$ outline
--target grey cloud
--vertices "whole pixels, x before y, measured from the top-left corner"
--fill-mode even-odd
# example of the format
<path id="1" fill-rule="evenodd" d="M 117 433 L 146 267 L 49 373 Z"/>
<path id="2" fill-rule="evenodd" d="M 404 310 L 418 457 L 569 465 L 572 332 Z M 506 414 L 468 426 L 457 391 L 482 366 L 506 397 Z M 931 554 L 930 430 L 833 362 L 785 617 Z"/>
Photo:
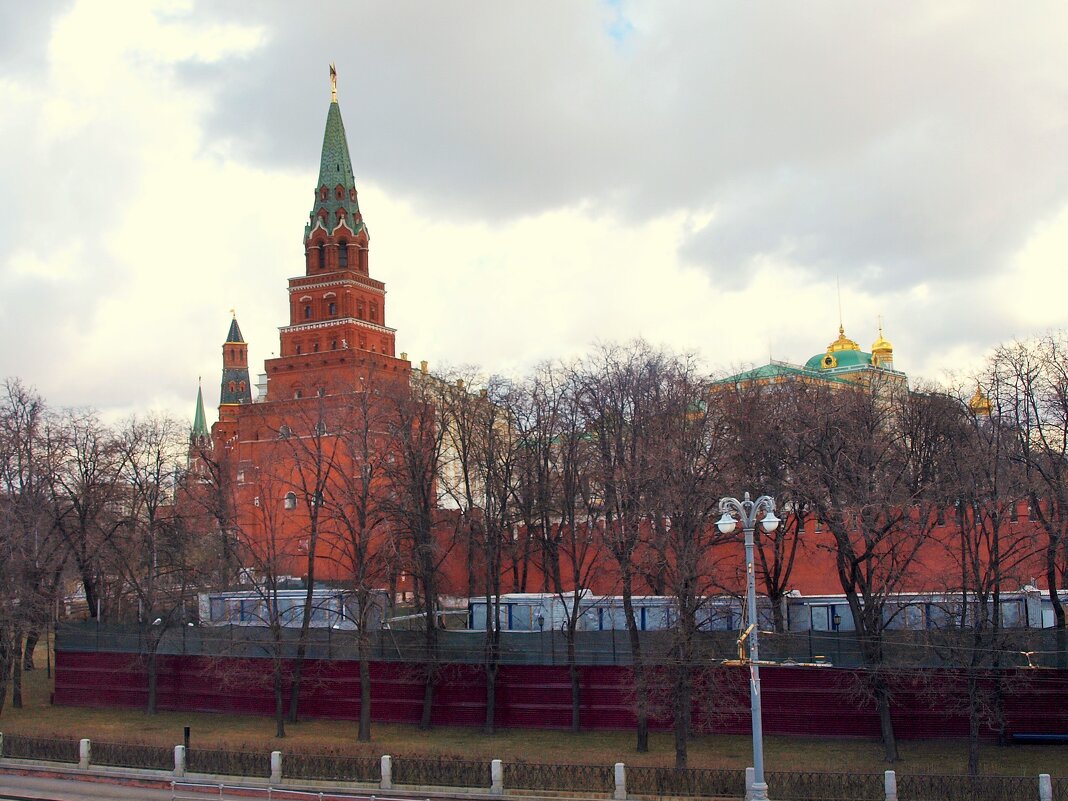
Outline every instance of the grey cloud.
<path id="1" fill-rule="evenodd" d="M 212 3 L 201 11 L 265 25 L 271 41 L 244 61 L 186 68 L 187 78 L 214 86 L 218 99 L 210 136 L 226 137 L 248 159 L 313 169 L 325 109 L 325 61 L 340 62 L 341 99 L 358 174 L 412 199 L 429 215 L 503 219 L 585 202 L 599 212 L 634 220 L 679 209 L 716 208 L 716 222 L 684 245 L 685 256 L 718 276 L 737 269 L 756 255 L 786 253 L 818 275 L 872 271 L 884 285 L 905 286 L 929 272 L 948 277 L 991 271 L 1029 234 L 1034 221 L 1068 200 L 1068 166 L 1063 108 L 1068 106 L 1068 51 L 1059 32 L 1068 29 L 1064 6 L 947 8 L 814 4 L 793 7 L 672 3 L 439 6 L 318 6 L 302 16 L 278 1 L 258 4 L 252 15 Z"/>
<path id="2" fill-rule="evenodd" d="M 43 70 L 47 62 L 47 51 L 45 47 L 53 19 L 72 5 L 73 0 L 37 0 L 27 3 L 0 3 L 0 72 L 24 74 Z"/>

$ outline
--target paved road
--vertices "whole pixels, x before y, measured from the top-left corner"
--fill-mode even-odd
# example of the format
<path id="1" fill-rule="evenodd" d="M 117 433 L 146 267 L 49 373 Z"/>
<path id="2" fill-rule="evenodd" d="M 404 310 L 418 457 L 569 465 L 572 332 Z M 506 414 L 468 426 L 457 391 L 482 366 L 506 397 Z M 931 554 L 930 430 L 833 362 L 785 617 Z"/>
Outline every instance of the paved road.
<path id="1" fill-rule="evenodd" d="M 144 801 L 170 801 L 171 796 L 170 788 L 165 791 L 72 779 L 61 779 L 14 775 L 0 775 L 0 799 L 31 799 L 35 801 L 129 801 L 133 799 L 140 799 Z"/>
<path id="2" fill-rule="evenodd" d="M 0 774 L 0 801 L 172 801 L 177 798 L 181 801 L 211 801 L 216 798 L 225 801 L 247 801 L 251 798 L 268 798 L 268 790 L 264 788 L 243 788 L 239 794 L 230 792 L 239 788 L 227 786 L 227 792 L 221 795 L 215 785 L 179 786 L 174 796 L 169 788 L 161 790 L 80 779 L 76 777 L 58 778 Z M 372 794 L 358 794 L 332 793 L 325 789 L 321 797 L 318 792 L 306 792 L 274 788 L 269 796 L 275 801 L 300 801 L 342 799 L 349 801 L 360 799 L 371 800 Z M 376 794 L 377 801 L 411 801 L 408 799 L 392 799 Z M 438 799 L 447 799 L 449 796 L 432 796 Z"/>

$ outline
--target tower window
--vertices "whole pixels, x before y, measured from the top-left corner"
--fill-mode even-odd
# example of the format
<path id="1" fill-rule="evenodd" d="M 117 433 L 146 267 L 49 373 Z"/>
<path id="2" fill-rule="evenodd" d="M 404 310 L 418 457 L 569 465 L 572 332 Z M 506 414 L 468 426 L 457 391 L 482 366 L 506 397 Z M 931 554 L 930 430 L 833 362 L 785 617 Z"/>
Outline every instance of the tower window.
<path id="1" fill-rule="evenodd" d="M 296 497 L 295 493 L 291 491 L 287 493 L 284 497 L 284 508 L 288 510 L 296 509 Z"/>
<path id="2" fill-rule="evenodd" d="M 311 319 L 312 309 L 311 305 L 304 305 L 304 319 Z"/>
<path id="3" fill-rule="evenodd" d="M 360 319 L 364 319 L 365 309 L 365 305 L 363 300 L 357 300 L 357 315 Z"/>
<path id="4" fill-rule="evenodd" d="M 246 389 L 246 382 L 244 381 L 240 381 L 239 384 L 239 391 L 243 394 Z"/>
<path id="5" fill-rule="evenodd" d="M 315 342 L 313 346 L 313 352 L 319 352 L 320 348 L 319 343 Z"/>
<path id="6" fill-rule="evenodd" d="M 337 306 L 336 302 L 330 302 L 328 307 L 329 313 L 332 316 L 336 315 L 337 311 Z"/>
<path id="7" fill-rule="evenodd" d="M 337 340 L 335 339 L 336 340 L 332 340 L 330 346 L 332 351 L 337 349 Z"/>
<path id="8" fill-rule="evenodd" d="M 295 346 L 295 354 L 300 355 L 302 351 L 302 346 L 299 344 Z"/>
<path id="9" fill-rule="evenodd" d="M 378 316 L 378 307 L 376 302 L 372 301 L 370 304 L 370 320 L 373 322 L 377 322 Z"/>
<path id="10" fill-rule="evenodd" d="M 234 393 L 236 390 L 236 385 L 234 381 L 230 381 L 228 385 L 228 389 L 230 393 Z"/>
<path id="11" fill-rule="evenodd" d="M 325 435 L 327 431 L 326 423 L 321 421 L 316 424 L 315 429 L 316 434 L 320 436 Z"/>
<path id="12" fill-rule="evenodd" d="M 339 252 L 338 256 L 339 260 L 339 266 L 345 269 L 348 265 L 348 246 L 346 242 L 343 241 L 339 243 Z"/>
<path id="13" fill-rule="evenodd" d="M 325 250 L 321 245 L 318 250 L 318 265 L 320 269 L 326 268 L 326 255 Z"/>
<path id="14" fill-rule="evenodd" d="M 284 424 L 279 427 L 279 439 L 289 439 L 292 433 L 291 429 L 288 425 Z"/>

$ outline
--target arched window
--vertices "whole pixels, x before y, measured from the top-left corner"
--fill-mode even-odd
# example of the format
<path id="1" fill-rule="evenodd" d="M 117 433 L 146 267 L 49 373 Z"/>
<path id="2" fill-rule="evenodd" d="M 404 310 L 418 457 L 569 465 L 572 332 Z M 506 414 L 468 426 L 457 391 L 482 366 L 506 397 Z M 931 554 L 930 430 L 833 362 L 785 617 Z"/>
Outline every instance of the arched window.
<path id="1" fill-rule="evenodd" d="M 319 343 L 315 342 L 313 346 L 313 352 L 319 352 L 320 348 Z"/>
<path id="2" fill-rule="evenodd" d="M 370 304 L 370 320 L 373 322 L 377 322 L 378 316 L 378 306 L 377 302 L 373 301 Z"/>
<path id="3" fill-rule="evenodd" d="M 320 436 L 325 435 L 327 431 L 327 427 L 325 422 L 319 421 L 315 427 L 315 433 Z"/>
<path id="4" fill-rule="evenodd" d="M 357 301 L 357 315 L 360 319 L 364 319 L 365 311 L 365 306 L 364 301 L 361 299 Z"/>
<path id="5" fill-rule="evenodd" d="M 339 266 L 345 269 L 348 265 L 348 243 L 343 241 L 338 244 L 339 251 L 338 252 Z"/>
<path id="6" fill-rule="evenodd" d="M 284 439 L 289 439 L 292 434 L 291 429 L 288 425 L 284 424 L 279 427 L 279 438 Z"/>
<path id="7" fill-rule="evenodd" d="M 230 381 L 228 385 L 228 389 L 230 393 L 234 393 L 236 390 L 236 386 L 235 381 Z"/>
<path id="8" fill-rule="evenodd" d="M 302 346 L 298 343 L 295 347 L 295 352 L 298 356 L 302 353 Z"/>
<path id="9" fill-rule="evenodd" d="M 317 393 L 318 397 L 325 397 L 326 393 L 326 391 L 324 387 L 320 387 L 317 389 Z"/>
<path id="10" fill-rule="evenodd" d="M 312 309 L 311 305 L 304 305 L 304 319 L 311 319 Z"/>
<path id="11" fill-rule="evenodd" d="M 324 246 L 320 246 L 318 250 L 318 265 L 320 269 L 326 268 L 326 254 Z"/>
<path id="12" fill-rule="evenodd" d="M 331 340 L 331 345 L 330 343 L 331 350 L 336 350 L 337 348 L 337 340 L 335 339 L 336 340 Z"/>
<path id="13" fill-rule="evenodd" d="M 240 381 L 239 384 L 239 392 L 244 393 L 246 389 L 246 382 L 244 381 Z"/>
<path id="14" fill-rule="evenodd" d="M 328 309 L 330 315 L 334 317 L 337 313 L 337 306 L 336 302 L 330 302 Z"/>
<path id="15" fill-rule="evenodd" d="M 284 497 L 284 508 L 289 510 L 295 509 L 297 504 L 296 495 L 293 491 L 287 493 Z"/>
<path id="16" fill-rule="evenodd" d="M 296 399 L 300 399 L 304 396 L 302 390 L 298 389 L 294 391 L 294 398 Z"/>

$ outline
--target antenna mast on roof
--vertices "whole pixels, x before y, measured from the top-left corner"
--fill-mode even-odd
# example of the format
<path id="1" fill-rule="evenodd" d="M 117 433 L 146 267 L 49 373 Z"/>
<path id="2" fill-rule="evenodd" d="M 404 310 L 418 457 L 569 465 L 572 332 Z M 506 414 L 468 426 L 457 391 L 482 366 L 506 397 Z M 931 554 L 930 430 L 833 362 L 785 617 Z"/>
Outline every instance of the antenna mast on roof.
<path id="1" fill-rule="evenodd" d="M 844 324 L 842 310 L 842 304 L 840 282 L 840 277 L 836 275 L 836 283 L 838 300 L 839 322 L 840 323 L 839 327 L 840 333 L 844 332 Z"/>

